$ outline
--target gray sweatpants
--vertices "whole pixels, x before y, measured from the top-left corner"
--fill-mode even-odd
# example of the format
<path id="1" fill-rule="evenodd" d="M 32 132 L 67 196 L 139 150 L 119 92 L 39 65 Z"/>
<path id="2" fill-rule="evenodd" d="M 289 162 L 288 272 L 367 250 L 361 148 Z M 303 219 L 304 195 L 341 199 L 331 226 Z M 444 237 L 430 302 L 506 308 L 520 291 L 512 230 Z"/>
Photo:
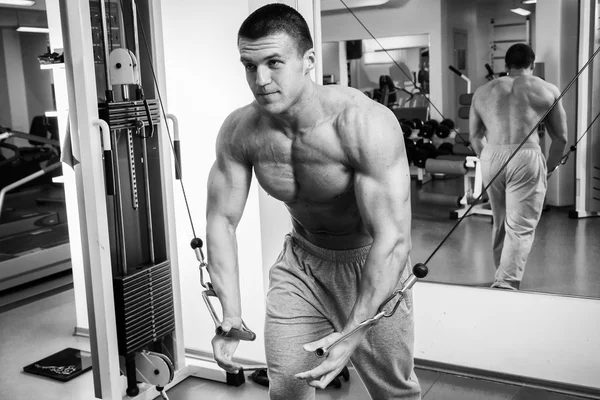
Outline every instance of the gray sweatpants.
<path id="1" fill-rule="evenodd" d="M 525 266 L 533 243 L 536 228 L 540 218 L 546 193 L 547 183 L 547 169 L 545 159 L 538 144 L 526 143 L 493 182 L 487 191 L 491 205 L 493 217 L 493 227 L 492 244 L 494 261 L 496 269 L 495 280 L 492 287 L 511 289 L 519 289 L 524 273 Z M 480 156 L 483 180 L 486 186 L 519 145 L 491 145 L 487 144 L 484 148 Z"/>
<path id="2" fill-rule="evenodd" d="M 304 381 L 295 379 L 295 374 L 313 369 L 324 360 L 304 350 L 303 345 L 320 339 L 336 331 L 341 331 L 355 303 L 362 271 L 370 246 L 351 250 L 336 251 L 317 247 L 297 233 L 293 232 L 286 236 L 283 249 L 270 272 L 270 286 L 267 295 L 265 333 L 265 343 L 269 382 L 269 399 L 274 400 L 306 400 L 315 398 L 315 390 Z M 364 340 L 351 357 L 351 361 L 372 398 L 376 400 L 393 399 L 420 400 L 420 387 L 413 369 L 414 328 L 412 294 L 410 289 L 405 299 L 392 317 L 383 319 L 369 330 Z M 405 268 L 400 284 L 408 277 L 409 268 Z"/>

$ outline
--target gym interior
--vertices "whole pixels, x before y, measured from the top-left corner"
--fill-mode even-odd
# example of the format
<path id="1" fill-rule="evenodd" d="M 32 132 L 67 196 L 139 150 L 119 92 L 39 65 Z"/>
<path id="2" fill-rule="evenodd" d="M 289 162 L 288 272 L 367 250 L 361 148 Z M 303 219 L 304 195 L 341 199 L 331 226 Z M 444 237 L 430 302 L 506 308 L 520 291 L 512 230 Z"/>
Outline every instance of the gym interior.
<path id="1" fill-rule="evenodd" d="M 182 0 L 0 0 L 0 354 L 2 399 L 138 399 L 267 398 L 267 389 L 250 375 L 264 367 L 264 297 L 268 284 L 268 273 L 292 224 L 285 208 L 253 182 L 244 215 L 237 231 L 244 322 L 256 332 L 256 341 L 243 341 L 235 355 L 246 368 L 240 377 L 224 373 L 212 359 L 213 318 L 203 286 L 210 276 L 202 273 L 203 251 L 194 238 L 204 239 L 207 177 L 214 158 L 215 140 L 223 120 L 233 110 L 253 101 L 235 43 L 241 21 L 269 0 L 186 1 Z M 319 84 L 351 86 L 391 109 L 401 124 L 411 172 L 413 264 L 426 262 L 430 273 L 415 284 L 415 363 L 424 399 L 600 399 L 600 245 L 600 120 L 600 57 L 594 58 L 600 45 L 600 0 L 285 0 L 305 17 L 313 35 L 318 62 L 312 78 Z M 529 43 L 536 54 L 535 74 L 560 88 L 568 122 L 568 155 L 549 180 L 546 201 L 519 292 L 490 289 L 495 274 L 491 248 L 492 221 L 478 160 L 468 145 L 470 95 L 480 86 L 503 75 L 505 49 L 516 42 Z M 317 394 L 317 399 L 363 399 L 369 397 L 351 365 L 348 375 Z M 80 364 L 72 380 L 54 366 L 54 374 L 32 371 L 49 356 L 74 348 Z M 542 122 L 535 131 L 545 152 L 550 144 Z"/>

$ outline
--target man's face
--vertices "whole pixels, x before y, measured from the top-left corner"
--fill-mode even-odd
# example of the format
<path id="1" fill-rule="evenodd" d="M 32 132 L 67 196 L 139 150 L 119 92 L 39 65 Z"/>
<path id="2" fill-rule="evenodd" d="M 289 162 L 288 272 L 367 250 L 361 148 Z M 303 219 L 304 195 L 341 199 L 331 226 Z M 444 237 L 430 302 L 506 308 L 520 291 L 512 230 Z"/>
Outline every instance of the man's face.
<path id="1" fill-rule="evenodd" d="M 252 92 L 259 105 L 269 113 L 278 114 L 287 110 L 296 102 L 304 86 L 304 79 L 306 74 L 312 67 L 314 60 L 314 52 L 310 51 L 303 55 L 299 54 L 294 40 L 288 35 L 284 33 L 279 33 L 255 40 L 240 38 L 238 45 L 241 61 L 245 68 L 247 81 Z"/>

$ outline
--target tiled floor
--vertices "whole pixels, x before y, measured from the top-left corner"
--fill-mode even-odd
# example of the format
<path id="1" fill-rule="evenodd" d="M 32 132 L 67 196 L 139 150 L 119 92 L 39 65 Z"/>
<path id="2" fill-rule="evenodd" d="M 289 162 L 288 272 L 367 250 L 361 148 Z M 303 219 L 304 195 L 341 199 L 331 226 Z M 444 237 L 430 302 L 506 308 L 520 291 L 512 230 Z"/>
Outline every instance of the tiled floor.
<path id="1" fill-rule="evenodd" d="M 67 347 L 89 350 L 89 343 L 87 339 L 72 337 L 72 330 L 75 323 L 73 291 L 69 289 L 61 293 L 0 313 L 0 399 L 15 400 L 85 400 L 94 398 L 92 374 L 88 372 L 66 383 L 62 383 L 44 378 L 25 374 L 21 369 L 26 365 Z M 566 396 L 542 391 L 418 369 L 417 374 L 420 380 L 424 400 L 494 400 L 498 399 L 525 400 L 575 400 L 580 398 Z M 237 400 L 266 399 L 267 389 L 249 380 L 238 388 L 196 378 L 188 378 L 168 391 L 169 399 L 174 400 L 233 399 Z M 317 400 L 331 400 L 344 399 L 349 400 L 368 399 L 365 389 L 352 368 L 350 382 L 343 382 L 340 389 L 331 388 L 318 392 Z"/>

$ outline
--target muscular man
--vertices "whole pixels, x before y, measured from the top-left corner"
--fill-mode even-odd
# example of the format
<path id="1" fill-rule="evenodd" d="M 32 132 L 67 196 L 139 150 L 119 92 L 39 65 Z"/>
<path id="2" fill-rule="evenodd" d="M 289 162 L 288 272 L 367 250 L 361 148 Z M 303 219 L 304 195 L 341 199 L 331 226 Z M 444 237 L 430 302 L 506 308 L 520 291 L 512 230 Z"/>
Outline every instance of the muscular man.
<path id="1" fill-rule="evenodd" d="M 351 88 L 317 85 L 309 78 L 316 59 L 307 23 L 293 8 L 280 4 L 269 4 L 252 13 L 241 26 L 238 35 L 238 48 L 249 86 L 255 98 L 252 103 L 233 112 L 226 119 L 218 135 L 216 161 L 209 175 L 207 217 L 207 243 L 211 279 L 223 307 L 224 319 L 221 327 L 226 331 L 241 324 L 241 305 L 236 244 L 236 228 L 241 218 L 254 172 L 259 183 L 270 195 L 284 203 L 291 215 L 293 230 L 285 239 L 282 252 L 270 271 L 270 282 L 266 304 L 265 343 L 271 399 L 314 399 L 315 387 L 324 388 L 351 360 L 373 399 L 420 399 L 420 388 L 413 370 L 413 329 L 412 296 L 408 295 L 392 318 L 385 318 L 370 329 L 362 330 L 332 349 L 327 358 L 316 358 L 314 350 L 330 343 L 365 320 L 374 316 L 385 299 L 408 277 L 411 242 L 410 178 L 401 128 L 391 111 Z M 216 335 L 212 341 L 215 360 L 227 371 L 236 373 L 240 366 L 231 359 L 239 341 Z"/>
<path id="2" fill-rule="evenodd" d="M 524 270 L 541 214 L 546 193 L 548 171 L 552 171 L 560 162 L 567 140 L 566 114 L 560 101 L 546 117 L 545 126 L 552 141 L 546 161 L 541 150 L 537 132 L 532 135 L 487 190 L 493 214 L 493 254 L 496 268 L 495 281 L 491 287 L 518 290 L 524 274 Z M 470 139 L 474 150 L 481 160 L 483 179 L 487 185 L 558 97 L 560 93 L 556 86 L 532 75 L 534 66 L 535 55 L 531 48 L 524 44 L 515 44 L 506 52 L 505 61 L 508 75 L 492 81 L 479 88 L 474 94 L 470 114 Z"/>

